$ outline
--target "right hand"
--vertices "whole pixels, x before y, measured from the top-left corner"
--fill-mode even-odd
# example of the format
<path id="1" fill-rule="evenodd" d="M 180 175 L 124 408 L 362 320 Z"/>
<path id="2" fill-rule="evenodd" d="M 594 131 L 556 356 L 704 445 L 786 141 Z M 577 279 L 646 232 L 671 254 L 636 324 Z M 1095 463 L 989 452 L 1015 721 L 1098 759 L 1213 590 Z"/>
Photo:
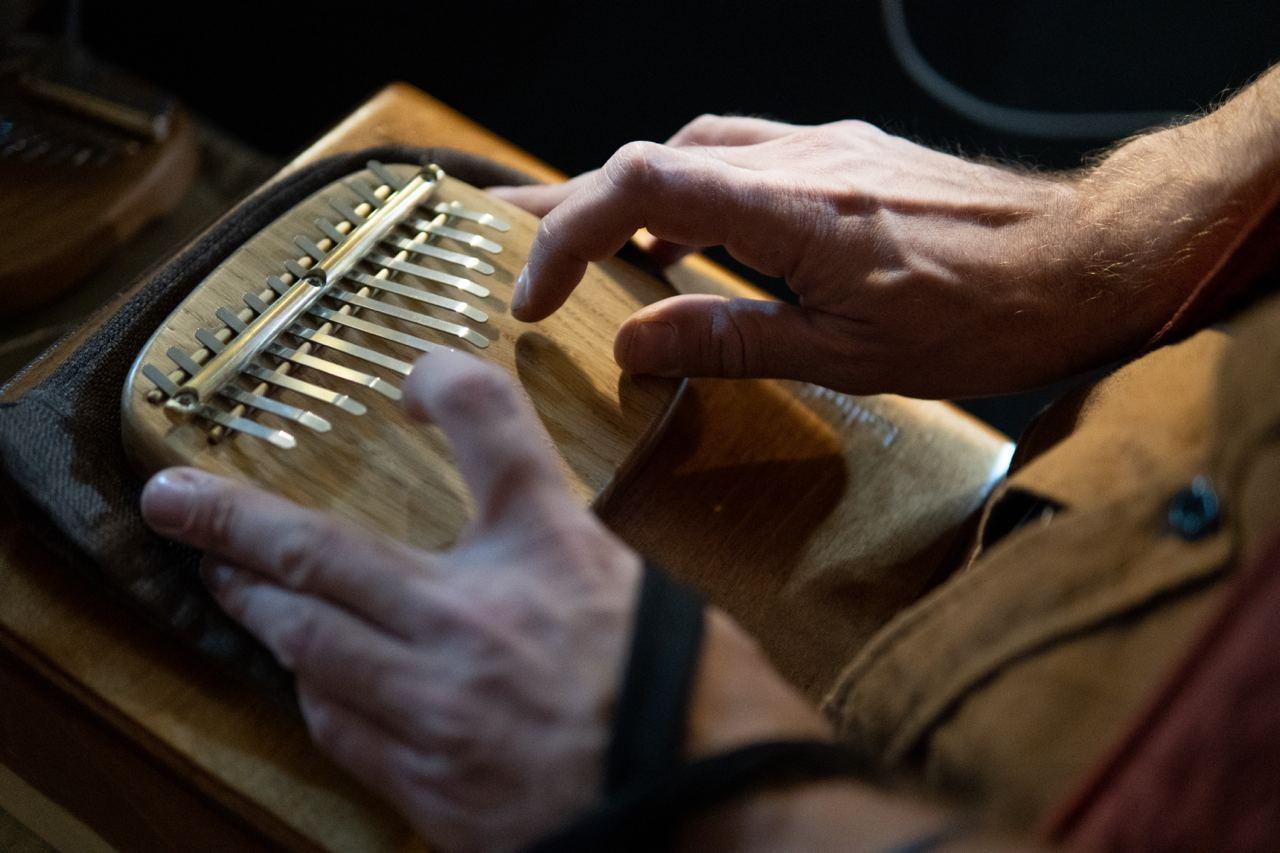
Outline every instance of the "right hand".
<path id="1" fill-rule="evenodd" d="M 958 397 L 1011 391 L 1041 384 L 1138 347 L 1173 309 L 1153 299 L 1135 308 L 1082 272 L 1093 257 L 1079 226 L 1080 193 L 1074 181 L 976 163 L 925 148 L 857 121 L 802 127 L 758 119 L 703 116 L 665 143 L 635 142 L 622 147 L 603 167 L 560 185 L 492 188 L 493 194 L 544 216 L 511 307 L 520 320 L 535 321 L 557 310 L 580 281 L 587 263 L 609 257 L 642 226 L 661 241 L 661 254 L 671 258 L 694 247 L 722 245 L 738 260 L 768 275 L 782 276 L 799 297 L 799 307 L 771 301 L 684 294 L 647 306 L 622 325 L 615 344 L 615 358 L 629 372 L 677 376 L 774 377 L 801 379 L 857 394 L 890 391 L 928 397 Z"/>

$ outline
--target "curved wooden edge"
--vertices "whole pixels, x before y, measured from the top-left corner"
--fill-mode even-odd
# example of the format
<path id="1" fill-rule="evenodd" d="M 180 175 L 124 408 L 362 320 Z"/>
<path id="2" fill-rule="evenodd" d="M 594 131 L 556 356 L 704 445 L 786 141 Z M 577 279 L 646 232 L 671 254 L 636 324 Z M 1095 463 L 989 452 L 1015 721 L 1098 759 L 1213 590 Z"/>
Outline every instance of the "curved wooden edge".
<path id="1" fill-rule="evenodd" d="M 61 170 L 33 169 L 26 175 L 14 174 L 12 165 L 0 174 L 8 182 L 17 182 L 17 186 L 7 186 L 0 200 L 0 220 L 25 216 L 24 225 L 12 227 L 5 243 L 0 245 L 0 292 L 6 294 L 0 317 L 8 317 L 47 302 L 75 286 L 89 272 L 149 222 L 175 208 L 196 177 L 199 161 L 198 143 L 193 122 L 185 112 L 177 112 L 169 138 L 100 169 Z"/>

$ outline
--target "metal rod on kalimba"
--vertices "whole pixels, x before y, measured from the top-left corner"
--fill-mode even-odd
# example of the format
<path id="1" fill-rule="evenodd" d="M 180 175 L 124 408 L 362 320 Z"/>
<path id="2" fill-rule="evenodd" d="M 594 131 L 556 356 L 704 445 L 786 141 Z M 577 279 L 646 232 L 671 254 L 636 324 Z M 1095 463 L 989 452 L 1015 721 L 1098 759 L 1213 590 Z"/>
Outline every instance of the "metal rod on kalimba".
<path id="1" fill-rule="evenodd" d="M 372 248 L 382 241 L 413 208 L 424 201 L 435 188 L 444 172 L 430 168 L 416 175 L 353 231 L 346 240 L 336 246 L 308 271 L 308 277 L 294 284 L 288 292 L 273 302 L 266 312 L 254 319 L 244 333 L 232 339 L 181 386 L 165 405 L 191 416 L 223 386 L 247 368 L 255 357 L 318 302 L 332 284 L 356 266 Z"/>

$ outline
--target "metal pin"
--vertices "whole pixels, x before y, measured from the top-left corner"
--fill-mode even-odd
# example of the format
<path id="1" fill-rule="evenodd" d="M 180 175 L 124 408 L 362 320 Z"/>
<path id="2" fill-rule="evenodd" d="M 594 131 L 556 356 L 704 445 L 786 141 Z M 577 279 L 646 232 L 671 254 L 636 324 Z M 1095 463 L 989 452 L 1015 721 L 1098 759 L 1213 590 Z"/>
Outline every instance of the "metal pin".
<path id="1" fill-rule="evenodd" d="M 441 346 L 418 337 L 400 332 L 360 318 L 338 312 L 318 305 L 311 312 L 326 321 L 341 325 L 424 352 L 431 352 Z"/>
<path id="2" fill-rule="evenodd" d="M 261 395 L 245 391 L 233 385 L 229 385 L 219 389 L 220 394 L 237 403 L 276 415 L 301 424 L 317 432 L 323 433 L 330 431 L 331 425 L 329 421 L 307 410 Z"/>
<path id="3" fill-rule="evenodd" d="M 392 317 L 446 334 L 458 337 L 480 348 L 487 348 L 490 342 L 488 339 L 466 326 L 438 319 L 425 314 L 400 307 L 392 304 L 339 289 L 333 289 L 327 295 L 342 302 L 374 312 Z"/>
<path id="4" fill-rule="evenodd" d="M 403 223 L 424 232 L 448 238 L 462 243 L 474 249 L 479 249 L 494 254 L 502 252 L 503 247 L 499 244 L 480 235 L 460 229 L 441 224 L 437 224 L 430 220 L 414 217 L 407 217 Z"/>
<path id="5" fill-rule="evenodd" d="M 348 274 L 347 279 L 368 287 L 385 291 L 413 300 L 458 313 L 476 322 L 483 323 L 488 321 L 488 315 L 465 302 L 445 297 L 408 285 L 356 271 Z"/>
<path id="6" fill-rule="evenodd" d="M 495 268 L 490 264 L 476 257 L 444 249 L 437 246 L 396 236 L 392 236 L 386 241 L 399 249 L 425 256 L 436 258 L 487 275 L 493 274 Z"/>
<path id="7" fill-rule="evenodd" d="M 511 229 L 509 223 L 494 216 L 490 213 L 472 210 L 464 207 L 456 201 L 437 203 L 433 209 L 434 212 L 472 221 L 505 233 Z"/>
<path id="8" fill-rule="evenodd" d="M 259 380 L 333 405 L 353 415 L 364 415 L 368 409 L 361 403 L 349 397 L 318 385 L 300 380 L 286 374 L 250 363 L 243 371 L 246 375 Z"/>
<path id="9" fill-rule="evenodd" d="M 415 277 L 447 285 L 482 298 L 488 297 L 490 293 L 489 289 L 468 279 L 431 269 L 421 265 L 374 252 L 366 256 L 365 260 L 389 269 L 405 273 Z"/>
<path id="10" fill-rule="evenodd" d="M 289 285 L 285 284 L 278 276 L 269 276 L 267 279 L 268 286 L 275 292 L 281 295 L 288 291 Z M 298 279 L 305 278 L 306 271 L 294 261 L 288 261 L 285 266 Z M 304 274 L 300 276 L 293 272 L 293 269 L 300 271 Z"/>
<path id="11" fill-rule="evenodd" d="M 371 160 L 366 163 L 367 168 L 374 173 L 376 177 L 394 191 L 399 189 L 406 183 L 382 163 L 375 160 Z"/>

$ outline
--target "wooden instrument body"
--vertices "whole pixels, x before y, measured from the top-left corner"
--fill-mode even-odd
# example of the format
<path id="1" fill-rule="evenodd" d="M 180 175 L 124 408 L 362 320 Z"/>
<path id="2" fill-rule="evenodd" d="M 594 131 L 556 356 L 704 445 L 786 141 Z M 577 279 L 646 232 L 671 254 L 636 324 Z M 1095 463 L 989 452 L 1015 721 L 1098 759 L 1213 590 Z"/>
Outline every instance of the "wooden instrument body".
<path id="1" fill-rule="evenodd" d="M 199 159 L 196 132 L 189 117 L 179 111 L 170 134 L 163 142 L 139 143 L 139 151 L 101 166 L 65 167 L 10 162 L 0 163 L 0 222 L 5 222 L 6 236 L 0 243 L 0 318 L 30 310 L 67 291 L 152 220 L 176 206 L 196 176 Z"/>
<path id="2" fill-rule="evenodd" d="M 795 382 L 691 380 L 647 458 L 599 505 L 599 513 L 619 536 L 692 583 L 749 627 L 784 674 L 814 697 L 830 682 L 830 673 L 897 609 L 919 596 L 947 567 L 964 525 L 1001 473 L 1010 448 L 1008 441 L 948 404 L 892 397 L 854 398 Z M 319 756 L 296 717 L 263 702 L 253 687 L 226 676 L 67 572 L 4 509 L 0 509 L 0 690 L 7 700 L 0 722 L 0 761 L 67 811 L 66 823 L 80 821 L 119 849 L 407 851 L 424 849 L 398 818 Z M 549 181 L 561 174 L 415 89 L 393 85 L 361 107 L 289 165 L 292 170 L 333 154 L 391 143 L 450 146 L 477 153 Z M 678 291 L 760 298 L 758 291 L 696 255 L 666 271 Z M 0 396 L 12 400 L 44 378 L 88 332 L 77 333 Z"/>
<path id="3" fill-rule="evenodd" d="M 232 432 L 213 443 L 208 421 L 178 416 L 164 406 L 155 386 L 140 370 L 147 363 L 181 375 L 166 353 L 175 346 L 202 363 L 210 353 L 196 341 L 197 329 L 217 330 L 224 341 L 234 334 L 216 316 L 220 307 L 238 313 L 245 322 L 253 316 L 242 299 L 250 291 L 269 303 L 275 296 L 266 283 L 267 275 L 286 275 L 284 260 L 301 260 L 294 236 L 303 234 L 327 251 L 332 246 L 314 224 L 318 218 L 336 219 L 328 200 L 351 195 L 350 180 L 377 187 L 378 179 L 366 169 L 320 189 L 237 249 L 181 303 L 142 350 L 123 390 L 124 446 L 145 473 L 170 465 L 191 465 L 258 484 L 299 503 L 331 511 L 416 546 L 436 549 L 451 544 L 467 521 L 470 505 L 467 490 L 450 461 L 450 450 L 440 429 L 410 420 L 399 403 L 367 388 L 347 383 L 311 368 L 264 355 L 255 361 L 319 386 L 347 393 L 369 411 L 357 416 L 288 390 L 241 380 L 237 386 L 325 416 L 333 427 L 321 434 L 268 413 L 253 413 L 254 420 L 291 431 L 298 445 L 283 450 L 253 436 Z M 431 204 L 450 203 L 500 217 L 510 230 L 484 232 L 503 248 L 491 254 L 471 249 L 496 269 L 490 274 L 470 276 L 490 292 L 487 296 L 465 293 L 396 273 L 402 286 L 461 300 L 488 317 L 482 323 L 390 293 L 373 294 L 390 304 L 463 324 L 490 342 L 486 347 L 365 310 L 357 316 L 382 328 L 418 335 L 432 344 L 455 347 L 501 366 L 520 382 L 551 435 L 571 489 L 586 504 L 596 500 L 645 448 L 668 413 L 680 386 L 676 380 L 624 376 L 612 357 L 612 332 L 634 310 L 673 293 L 667 285 L 618 260 L 589 266 L 578 297 L 541 324 L 515 322 L 508 309 L 511 292 L 537 228 L 536 217 L 447 176 L 431 195 Z M 282 336 L 286 343 L 336 365 L 366 372 L 396 386 L 403 377 L 338 351 Z M 345 341 L 410 361 L 420 352 L 356 329 L 337 327 L 328 332 Z M 413 256 L 412 262 L 450 275 L 460 270 L 437 258 Z M 418 171 L 415 165 L 387 165 L 404 180 Z M 443 238 L 438 247 L 452 251 L 466 248 Z"/>

